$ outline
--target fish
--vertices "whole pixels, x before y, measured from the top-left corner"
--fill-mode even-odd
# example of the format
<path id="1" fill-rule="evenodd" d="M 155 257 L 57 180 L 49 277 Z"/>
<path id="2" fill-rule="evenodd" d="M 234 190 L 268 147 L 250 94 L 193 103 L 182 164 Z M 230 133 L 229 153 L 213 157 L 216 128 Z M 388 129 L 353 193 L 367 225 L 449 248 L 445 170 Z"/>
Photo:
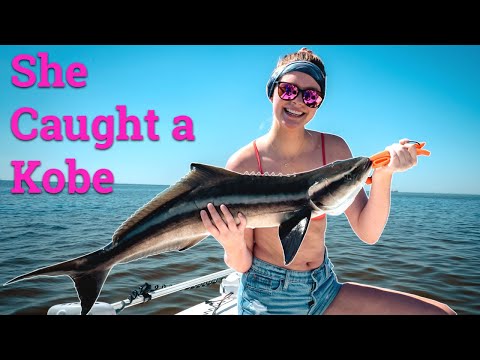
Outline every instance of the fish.
<path id="1" fill-rule="evenodd" d="M 171 251 L 184 251 L 193 247 L 210 235 L 203 224 L 199 213 L 210 203 L 217 207 L 224 203 L 233 214 L 242 213 L 246 219 L 246 226 L 250 228 L 277 227 L 284 254 L 284 262 L 286 266 L 293 261 L 308 229 L 311 217 L 318 216 L 322 214 L 339 215 L 348 208 L 364 185 L 372 168 L 372 161 L 367 157 L 356 157 L 336 161 L 313 170 L 290 175 L 272 174 L 266 176 L 258 173 L 243 174 L 207 164 L 191 163 L 190 170 L 183 178 L 157 195 L 127 218 L 114 232 L 110 243 L 100 249 L 79 257 L 41 268 L 16 277 L 8 281 L 4 285 L 39 276 L 54 276 L 67 275 L 73 280 L 81 307 L 81 315 L 88 314 L 100 294 L 102 288 L 112 268 L 116 265 Z"/>

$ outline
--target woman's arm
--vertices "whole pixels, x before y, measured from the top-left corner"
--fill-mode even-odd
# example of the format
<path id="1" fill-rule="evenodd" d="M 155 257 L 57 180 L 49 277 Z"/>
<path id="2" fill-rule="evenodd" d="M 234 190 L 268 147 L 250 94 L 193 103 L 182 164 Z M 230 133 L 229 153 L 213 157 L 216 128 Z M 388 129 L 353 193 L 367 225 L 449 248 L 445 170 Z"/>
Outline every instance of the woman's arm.
<path id="1" fill-rule="evenodd" d="M 369 197 L 367 197 L 365 191 L 361 190 L 352 204 L 345 212 L 353 230 L 362 241 L 369 244 L 373 244 L 377 242 L 381 235 L 387 222 L 390 210 L 391 188 L 392 173 L 405 171 L 417 164 L 417 156 L 416 149 L 413 144 L 408 144 L 409 139 L 401 139 L 399 143 L 390 145 L 386 148 L 390 153 L 391 158 L 388 165 L 375 170 L 372 179 L 372 183 Z M 347 145 L 348 153 L 350 151 Z"/>

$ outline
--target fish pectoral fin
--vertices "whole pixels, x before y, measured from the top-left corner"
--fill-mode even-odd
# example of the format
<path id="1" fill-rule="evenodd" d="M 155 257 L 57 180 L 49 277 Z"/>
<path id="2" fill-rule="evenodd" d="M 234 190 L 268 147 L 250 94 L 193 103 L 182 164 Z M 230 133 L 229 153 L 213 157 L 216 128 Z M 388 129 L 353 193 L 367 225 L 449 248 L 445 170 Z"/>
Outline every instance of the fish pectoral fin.
<path id="1" fill-rule="evenodd" d="M 285 265 L 289 265 L 293 260 L 296 255 L 306 233 L 310 222 L 311 214 L 311 209 L 304 209 L 295 213 L 292 217 L 281 224 L 279 228 L 279 235 L 284 253 Z"/>

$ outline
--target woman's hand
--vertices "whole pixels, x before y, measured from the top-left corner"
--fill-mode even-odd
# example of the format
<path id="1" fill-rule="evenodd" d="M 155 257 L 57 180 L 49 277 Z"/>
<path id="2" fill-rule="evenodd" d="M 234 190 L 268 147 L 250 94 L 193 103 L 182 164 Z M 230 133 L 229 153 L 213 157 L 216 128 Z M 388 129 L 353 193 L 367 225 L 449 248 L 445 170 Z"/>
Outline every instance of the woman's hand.
<path id="1" fill-rule="evenodd" d="M 203 223 L 206 229 L 223 247 L 225 251 L 224 260 L 227 265 L 239 272 L 244 273 L 251 267 L 253 256 L 253 230 L 249 229 L 246 231 L 247 220 L 240 212 L 236 221 L 226 206 L 222 204 L 219 208 L 223 214 L 224 218 L 223 220 L 211 202 L 206 206 L 210 214 L 211 220 L 206 210 L 201 210 L 200 215 Z"/>
<path id="2" fill-rule="evenodd" d="M 381 170 L 381 172 L 387 172 L 391 173 L 398 172 L 403 172 L 409 169 L 417 164 L 417 150 L 414 143 L 409 143 L 410 140 L 405 138 L 400 140 L 399 143 L 390 145 L 386 147 L 390 154 L 390 161 L 388 165 L 376 170 Z"/>
<path id="3" fill-rule="evenodd" d="M 245 246 L 245 237 L 244 239 L 246 224 L 246 219 L 240 212 L 238 215 L 239 224 L 238 225 L 228 208 L 223 203 L 220 207 L 226 221 L 224 221 L 211 202 L 207 205 L 212 221 L 205 210 L 201 210 L 200 215 L 203 223 L 207 231 L 223 246 L 226 251 L 234 251 Z"/>

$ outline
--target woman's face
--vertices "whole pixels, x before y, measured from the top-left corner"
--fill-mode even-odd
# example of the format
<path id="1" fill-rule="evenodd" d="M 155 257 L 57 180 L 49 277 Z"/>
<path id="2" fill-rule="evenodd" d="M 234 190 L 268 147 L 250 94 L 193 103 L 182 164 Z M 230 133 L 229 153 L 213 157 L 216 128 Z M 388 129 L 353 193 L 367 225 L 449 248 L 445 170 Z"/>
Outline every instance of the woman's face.
<path id="1" fill-rule="evenodd" d="M 278 94 L 278 85 L 276 85 L 273 94 L 273 110 L 274 118 L 280 126 L 290 129 L 302 128 L 312 119 L 318 109 L 309 107 L 303 102 L 302 93 L 300 92 L 296 98 L 289 101 L 281 99 Z M 295 71 L 284 75 L 278 81 L 291 83 L 302 89 L 314 89 L 319 91 L 321 90 L 319 85 L 311 76 L 301 72 Z"/>

